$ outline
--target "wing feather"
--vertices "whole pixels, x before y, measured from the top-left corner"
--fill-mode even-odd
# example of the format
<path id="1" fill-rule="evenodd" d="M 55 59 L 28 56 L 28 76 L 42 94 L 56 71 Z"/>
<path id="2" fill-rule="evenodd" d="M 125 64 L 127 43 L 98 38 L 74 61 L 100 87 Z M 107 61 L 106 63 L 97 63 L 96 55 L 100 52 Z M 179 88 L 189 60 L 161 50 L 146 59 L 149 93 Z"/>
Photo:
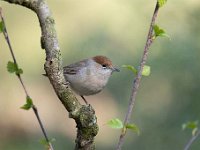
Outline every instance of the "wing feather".
<path id="1" fill-rule="evenodd" d="M 64 74 L 68 74 L 73 75 L 77 73 L 80 69 L 86 67 L 86 60 L 82 60 L 82 61 L 68 65 L 68 66 L 63 67 L 63 70 Z"/>

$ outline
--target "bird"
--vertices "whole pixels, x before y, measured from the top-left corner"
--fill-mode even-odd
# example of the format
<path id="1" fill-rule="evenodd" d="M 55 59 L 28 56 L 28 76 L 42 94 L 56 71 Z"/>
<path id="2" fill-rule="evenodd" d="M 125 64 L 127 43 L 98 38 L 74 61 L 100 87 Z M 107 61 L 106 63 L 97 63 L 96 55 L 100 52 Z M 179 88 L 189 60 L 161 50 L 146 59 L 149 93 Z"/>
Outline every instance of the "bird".
<path id="1" fill-rule="evenodd" d="M 74 92 L 81 96 L 85 103 L 88 104 L 88 103 L 84 96 L 87 96 L 96 94 L 102 91 L 106 85 L 109 79 L 113 72 L 117 72 L 121 71 L 117 68 L 113 66 L 112 62 L 108 57 L 98 55 L 100 56 L 96 56 L 79 61 L 63 67 L 63 73 L 66 81 L 68 81 L 71 88 Z"/>

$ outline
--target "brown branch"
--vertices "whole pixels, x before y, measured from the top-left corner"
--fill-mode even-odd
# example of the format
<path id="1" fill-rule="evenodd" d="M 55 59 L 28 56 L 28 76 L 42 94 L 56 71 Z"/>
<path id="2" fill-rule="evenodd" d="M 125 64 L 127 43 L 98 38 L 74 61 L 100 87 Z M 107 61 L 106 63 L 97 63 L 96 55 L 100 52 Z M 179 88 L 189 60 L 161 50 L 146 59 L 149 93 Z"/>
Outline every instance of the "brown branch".
<path id="1" fill-rule="evenodd" d="M 130 98 L 127 112 L 125 118 L 124 122 L 124 126 L 130 122 L 130 119 L 135 102 L 136 98 L 136 97 L 140 83 L 142 76 L 142 74 L 143 68 L 147 60 L 149 48 L 151 45 L 153 41 L 153 36 L 152 38 L 153 32 L 153 27 L 155 23 L 155 20 L 157 16 L 159 8 L 158 2 L 157 2 L 153 15 L 150 26 L 149 32 L 148 34 L 146 43 L 144 48 L 143 55 L 141 59 L 141 60 L 138 73 L 135 79 L 134 78 L 132 89 Z M 122 145 L 123 145 L 126 133 L 127 132 L 122 131 L 117 145 L 116 150 L 121 150 Z"/>
<path id="2" fill-rule="evenodd" d="M 49 8 L 45 0 L 2 0 L 10 3 L 17 4 L 28 8 L 34 11 L 37 15 L 39 20 L 42 33 L 41 40 L 41 48 L 45 49 L 46 55 L 46 61 L 44 65 L 44 68 L 49 79 L 58 97 L 62 103 L 69 113 L 69 116 L 75 120 L 77 125 L 77 130 L 76 149 L 86 150 L 90 150 L 95 149 L 94 138 L 97 135 L 98 131 L 97 118 L 96 120 L 95 112 L 91 106 L 82 106 L 76 98 L 69 87 L 69 83 L 65 81 L 63 74 L 62 61 L 60 50 L 57 38 L 56 31 L 54 27 L 54 20 L 51 15 Z"/>
<path id="3" fill-rule="evenodd" d="M 14 52 L 11 45 L 8 34 L 5 23 L 4 18 L 2 14 L 2 9 L 0 6 L 0 15 L 3 25 L 3 33 L 9 48 L 11 54 L 14 62 L 14 65 L 15 63 L 17 67 L 18 66 L 17 61 L 15 57 Z M 50 142 L 44 127 L 41 120 L 37 109 L 35 105 L 34 106 L 33 104 L 32 109 L 39 123 L 41 129 L 46 141 L 48 144 L 50 150 L 53 150 L 53 146 L 52 146 L 51 142 Z M 26 95 L 26 97 L 30 97 L 27 90 L 25 85 L 20 74 L 18 73 L 16 74 L 23 88 Z"/>
<path id="4" fill-rule="evenodd" d="M 196 134 L 190 138 L 190 139 L 186 145 L 185 144 L 184 150 L 189 150 L 192 144 L 200 135 L 200 130 L 198 130 Z"/>

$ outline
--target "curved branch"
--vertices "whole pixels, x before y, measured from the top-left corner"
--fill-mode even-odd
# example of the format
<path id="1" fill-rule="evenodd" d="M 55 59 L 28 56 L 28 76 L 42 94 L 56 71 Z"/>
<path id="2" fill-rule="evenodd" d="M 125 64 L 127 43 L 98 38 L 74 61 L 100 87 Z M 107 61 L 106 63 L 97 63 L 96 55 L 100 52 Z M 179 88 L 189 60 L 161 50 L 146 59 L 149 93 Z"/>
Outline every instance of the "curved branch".
<path id="1" fill-rule="evenodd" d="M 76 149 L 94 149 L 95 145 L 94 144 L 94 138 L 98 132 L 98 128 L 97 121 L 94 110 L 91 106 L 82 106 L 72 92 L 69 86 L 69 83 L 65 81 L 65 79 L 63 75 L 62 60 L 59 45 L 58 43 L 56 31 L 54 27 L 55 22 L 51 15 L 51 13 L 46 1 L 44 0 L 2 0 L 4 1 L 24 6 L 34 11 L 37 15 L 39 20 L 42 33 L 41 40 L 41 48 L 45 49 L 46 55 L 46 61 L 44 65 L 44 68 L 49 79 L 58 97 L 62 103 L 69 113 L 69 116 L 76 120 L 78 131 L 77 129 Z"/>

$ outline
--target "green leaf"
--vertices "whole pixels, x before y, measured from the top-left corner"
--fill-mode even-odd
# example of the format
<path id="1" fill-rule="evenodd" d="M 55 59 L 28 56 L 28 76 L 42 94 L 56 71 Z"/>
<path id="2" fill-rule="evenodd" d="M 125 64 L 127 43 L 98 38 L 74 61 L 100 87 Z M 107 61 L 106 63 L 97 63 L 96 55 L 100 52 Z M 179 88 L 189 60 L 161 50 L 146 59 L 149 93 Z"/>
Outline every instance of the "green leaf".
<path id="1" fill-rule="evenodd" d="M 160 8 L 161 7 L 168 1 L 166 0 L 158 0 L 158 4 Z"/>
<path id="2" fill-rule="evenodd" d="M 13 62 L 9 61 L 7 65 L 7 68 L 8 72 L 13 73 L 17 71 L 18 69 L 17 64 L 16 64 Z"/>
<path id="3" fill-rule="evenodd" d="M 107 122 L 107 125 L 112 128 L 117 129 L 122 129 L 123 128 L 123 124 L 121 120 L 117 118 L 113 119 L 112 119 Z"/>
<path id="4" fill-rule="evenodd" d="M 23 74 L 23 71 L 20 67 L 17 71 L 16 69 L 16 74 Z"/>
<path id="5" fill-rule="evenodd" d="M 158 25 L 154 25 L 153 27 L 154 33 L 153 39 L 160 36 L 161 37 L 166 37 L 170 39 L 170 36 L 163 30 L 165 29 L 161 29 Z"/>
<path id="6" fill-rule="evenodd" d="M 18 65 L 13 62 L 9 61 L 7 65 L 7 68 L 8 72 L 12 73 L 21 74 L 23 73 L 23 70 L 20 68 L 18 68 Z"/>
<path id="7" fill-rule="evenodd" d="M 192 131 L 192 135 L 195 136 L 198 130 L 198 128 L 194 128 Z"/>
<path id="8" fill-rule="evenodd" d="M 142 73 L 143 76 L 149 76 L 150 74 L 150 66 L 144 65 L 144 67 Z M 127 69 L 132 71 L 136 76 L 138 72 L 138 71 L 134 66 L 128 65 L 124 65 L 121 67 L 127 68 Z"/>
<path id="9" fill-rule="evenodd" d="M 128 124 L 125 126 L 127 129 L 131 129 L 134 133 L 135 131 L 139 136 L 140 132 L 140 129 L 136 126 L 138 125 L 132 124 Z"/>
<path id="10" fill-rule="evenodd" d="M 57 140 L 55 138 L 51 138 L 49 141 L 48 143 L 47 140 L 43 138 L 44 139 L 42 139 L 39 141 L 42 145 L 49 146 L 49 142 L 51 143 Z"/>
<path id="11" fill-rule="evenodd" d="M 186 123 L 182 124 L 182 128 L 183 130 L 188 129 L 194 129 L 198 127 L 198 121 L 189 121 Z"/>
<path id="12" fill-rule="evenodd" d="M 121 67 L 128 68 L 126 69 L 130 70 L 136 75 L 138 71 L 137 70 L 134 66 L 130 65 L 124 65 Z"/>
<path id="13" fill-rule="evenodd" d="M 182 128 L 183 130 L 188 129 L 192 129 L 192 134 L 193 136 L 196 135 L 196 134 L 198 130 L 198 121 L 189 121 L 189 122 L 182 124 Z"/>
<path id="14" fill-rule="evenodd" d="M 24 104 L 24 105 L 20 107 L 21 109 L 28 110 L 31 108 L 28 104 Z"/>
<path id="15" fill-rule="evenodd" d="M 26 104 L 25 104 L 19 108 L 22 108 L 20 109 L 29 110 L 31 107 L 32 109 L 33 103 L 33 101 L 32 100 L 28 95 L 26 99 Z"/>
<path id="16" fill-rule="evenodd" d="M 143 76 L 149 76 L 151 71 L 151 70 L 150 66 L 144 65 L 142 73 Z"/>
<path id="17" fill-rule="evenodd" d="M 31 105 L 32 107 L 33 103 L 33 101 L 32 100 L 28 95 L 26 99 L 27 104 Z"/>
<path id="18" fill-rule="evenodd" d="M 2 20 L 0 23 L 0 33 L 3 32 L 4 28 L 4 25 Z"/>

